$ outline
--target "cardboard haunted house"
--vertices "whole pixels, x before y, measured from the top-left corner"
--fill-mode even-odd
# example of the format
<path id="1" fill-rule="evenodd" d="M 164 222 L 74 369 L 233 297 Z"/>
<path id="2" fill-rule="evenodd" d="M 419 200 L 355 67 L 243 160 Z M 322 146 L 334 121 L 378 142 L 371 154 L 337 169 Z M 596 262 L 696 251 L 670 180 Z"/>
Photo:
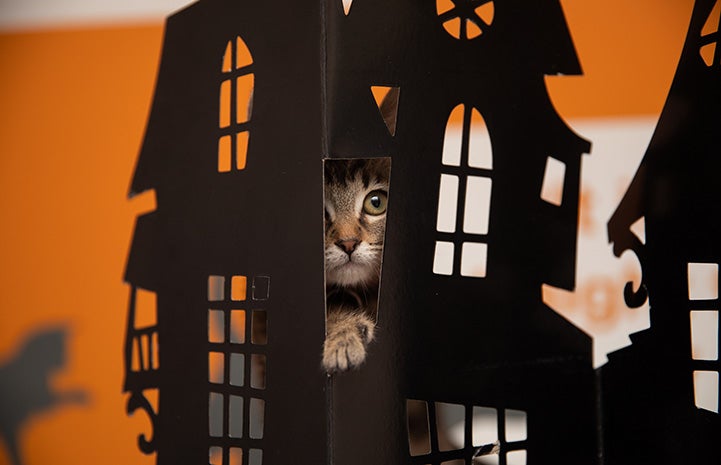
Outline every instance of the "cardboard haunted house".
<path id="1" fill-rule="evenodd" d="M 718 141 L 721 101 L 717 11 L 713 1 L 697 0 L 669 99 L 638 174 L 608 227 L 618 254 L 631 247 L 642 261 L 644 286 L 626 295 L 633 306 L 650 297 L 652 328 L 634 336 L 634 345 L 611 356 L 606 368 L 592 369 L 591 338 L 542 303 L 541 284 L 574 289 L 581 160 L 592 145 L 569 128 L 551 104 L 543 77 L 582 73 L 559 0 L 328 0 L 320 2 L 202 0 L 169 17 L 151 115 L 131 186 L 131 194 L 154 190 L 158 208 L 138 218 L 125 276 L 130 288 L 124 391 L 129 392 L 128 412 L 145 411 L 153 429 L 138 436 L 141 451 L 157 454 L 157 463 L 264 464 L 480 464 L 713 463 L 719 460 L 718 353 L 692 354 L 693 334 L 710 329 L 718 340 L 718 295 L 693 295 L 696 272 L 718 279 L 720 223 Z M 319 365 L 326 324 L 323 243 L 323 159 L 390 157 L 391 178 L 376 338 L 361 369 L 328 376 Z M 694 396 L 698 382 L 714 385 L 716 398 L 704 403 Z M 630 225 L 645 217 L 646 244 L 631 234 Z M 154 313 L 152 325 L 135 324 L 140 311 Z M 561 190 L 547 189 L 551 172 L 560 178 Z M 381 110 L 385 97 L 396 102 L 391 112 Z"/>

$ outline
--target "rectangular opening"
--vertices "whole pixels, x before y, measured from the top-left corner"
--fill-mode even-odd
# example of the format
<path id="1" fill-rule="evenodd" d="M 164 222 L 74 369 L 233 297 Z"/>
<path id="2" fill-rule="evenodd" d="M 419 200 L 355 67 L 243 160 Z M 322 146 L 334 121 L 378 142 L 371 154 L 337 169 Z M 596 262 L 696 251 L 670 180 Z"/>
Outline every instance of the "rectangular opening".
<path id="1" fill-rule="evenodd" d="M 250 449 L 249 452 L 249 458 L 248 465 L 262 465 L 262 463 L 263 453 L 261 449 Z"/>
<path id="2" fill-rule="evenodd" d="M 253 278 L 253 283 L 252 296 L 253 300 L 267 300 L 269 297 L 269 293 L 270 277 L 266 276 L 257 276 Z"/>
<path id="3" fill-rule="evenodd" d="M 223 465 L 223 460 L 222 453 L 223 451 L 221 447 L 214 446 L 209 448 L 209 465 Z"/>
<path id="4" fill-rule="evenodd" d="M 484 243 L 480 243 L 464 242 L 462 246 L 461 257 L 461 275 L 469 277 L 486 277 L 487 245 Z"/>
<path id="5" fill-rule="evenodd" d="M 505 411 L 505 438 L 506 442 L 523 441 L 527 439 L 527 414 L 523 411 L 509 409 Z"/>
<path id="6" fill-rule="evenodd" d="M 718 360 L 718 346 L 719 324 L 718 320 L 719 312 L 714 310 L 712 311 L 690 311 L 691 325 L 692 359 L 696 360 Z"/>
<path id="7" fill-rule="evenodd" d="M 224 370 L 225 370 L 224 363 L 224 354 L 217 352 L 209 352 L 209 357 L 208 361 L 209 369 L 209 382 L 217 384 L 221 384 L 224 383 L 224 377 L 225 379 Z"/>
<path id="8" fill-rule="evenodd" d="M 244 386 L 245 376 L 245 355 L 237 353 L 230 353 L 230 366 L 229 383 L 234 386 Z"/>
<path id="9" fill-rule="evenodd" d="M 135 295 L 135 315 L 134 328 L 145 328 L 155 326 L 157 323 L 157 297 L 156 293 L 151 291 L 140 288 L 136 288 Z"/>
<path id="10" fill-rule="evenodd" d="M 233 395 L 229 395 L 229 437 L 234 438 L 243 438 L 243 425 L 244 419 L 243 415 L 244 411 L 243 397 Z"/>
<path id="11" fill-rule="evenodd" d="M 369 159 L 326 159 L 323 164 L 324 174 L 324 259 L 326 291 L 326 338 L 323 351 L 322 363 L 327 372 L 341 371 L 358 367 L 365 361 L 368 345 L 373 338 L 378 305 L 386 226 L 386 214 L 389 206 L 390 158 L 382 157 Z M 361 337 L 348 337 L 354 331 Z"/>
<path id="12" fill-rule="evenodd" d="M 224 296 L 225 278 L 222 276 L 212 276 L 214 275 L 208 277 L 208 301 L 223 301 L 225 297 Z"/>
<path id="13" fill-rule="evenodd" d="M 433 271 L 435 274 L 446 275 L 452 275 L 453 271 L 454 244 L 452 242 L 438 241 L 437 240 L 435 248 L 433 266 Z"/>
<path id="14" fill-rule="evenodd" d="M 490 212 L 492 183 L 491 178 L 475 176 L 467 176 L 467 185 L 465 202 L 463 230 L 465 233 L 480 234 L 488 234 Z"/>
<path id="15" fill-rule="evenodd" d="M 251 387 L 257 389 L 265 389 L 266 385 L 266 356 L 261 354 L 251 354 Z"/>
<path id="16" fill-rule="evenodd" d="M 451 233 L 456 231 L 456 222 L 459 180 L 458 176 L 445 174 L 441 174 L 440 182 L 437 218 L 437 231 Z"/>
<path id="17" fill-rule="evenodd" d="M 552 157 L 547 157 L 543 181 L 540 195 L 543 200 L 554 205 L 558 206 L 562 205 L 566 166 L 563 162 Z"/>
<path id="18" fill-rule="evenodd" d="M 250 400 L 250 414 L 249 436 L 253 439 L 262 439 L 264 432 L 264 423 L 265 403 L 264 399 L 252 398 Z"/>
<path id="19" fill-rule="evenodd" d="M 243 310 L 231 310 L 230 333 L 230 342 L 238 344 L 244 344 L 246 339 L 246 312 Z"/>
<path id="20" fill-rule="evenodd" d="M 224 311 L 209 309 L 208 312 L 208 341 L 215 343 L 223 343 L 225 340 L 225 318 Z"/>
<path id="21" fill-rule="evenodd" d="M 439 435 L 441 431 L 446 431 L 447 441 L 439 441 L 439 451 L 447 451 L 461 449 L 463 445 L 465 418 L 465 409 L 464 405 L 439 402 L 436 402 L 436 422 Z M 457 431 L 461 434 L 452 434 Z"/>
<path id="22" fill-rule="evenodd" d="M 719 413 L 719 373 L 716 371 L 693 371 L 694 387 L 695 406 L 712 412 Z"/>
<path id="23" fill-rule="evenodd" d="M 478 407 L 473 407 L 472 434 L 472 446 L 478 447 L 494 443 L 498 441 L 498 414 L 496 408 Z"/>
<path id="24" fill-rule="evenodd" d="M 718 264 L 714 263 L 688 263 L 688 292 L 690 300 L 710 300 L 718 298 Z"/>
<path id="25" fill-rule="evenodd" d="M 219 122 L 220 128 L 225 128 L 230 125 L 231 115 L 231 80 L 226 80 L 221 83 L 220 91 Z"/>
<path id="26" fill-rule="evenodd" d="M 231 447 L 229 450 L 229 465 L 243 465 L 243 449 L 236 447 Z"/>
<path id="27" fill-rule="evenodd" d="M 246 276 L 233 276 L 231 280 L 231 300 L 236 301 L 242 301 L 246 300 L 247 292 L 247 280 Z"/>
<path id="28" fill-rule="evenodd" d="M 211 392 L 209 395 L 209 435 L 212 437 L 223 437 L 223 420 L 224 416 L 223 405 L 224 403 L 222 394 Z"/>
<path id="29" fill-rule="evenodd" d="M 267 315 L 266 311 L 262 310 L 252 310 L 251 335 L 251 342 L 254 344 L 263 345 L 267 344 Z"/>
<path id="30" fill-rule="evenodd" d="M 425 401 L 408 399 L 406 402 L 406 408 L 409 446 L 410 456 L 424 455 L 431 452 L 430 434 L 430 430 L 428 412 L 428 406 Z"/>
<path id="31" fill-rule="evenodd" d="M 516 451 L 511 451 L 507 453 L 506 457 L 506 461 L 507 465 L 526 465 L 527 461 L 527 452 L 524 450 L 514 450 Z"/>

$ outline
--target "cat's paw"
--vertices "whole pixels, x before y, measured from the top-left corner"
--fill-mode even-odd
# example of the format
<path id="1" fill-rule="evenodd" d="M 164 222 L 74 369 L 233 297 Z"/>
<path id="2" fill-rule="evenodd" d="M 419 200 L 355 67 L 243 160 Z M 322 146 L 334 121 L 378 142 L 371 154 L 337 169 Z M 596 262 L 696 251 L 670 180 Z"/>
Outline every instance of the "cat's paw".
<path id="1" fill-rule="evenodd" d="M 366 357 L 368 343 L 373 339 L 375 325 L 374 321 L 364 314 L 339 311 L 328 315 L 326 340 L 324 344 L 322 365 L 327 372 L 343 371 L 357 367 L 362 364 Z"/>

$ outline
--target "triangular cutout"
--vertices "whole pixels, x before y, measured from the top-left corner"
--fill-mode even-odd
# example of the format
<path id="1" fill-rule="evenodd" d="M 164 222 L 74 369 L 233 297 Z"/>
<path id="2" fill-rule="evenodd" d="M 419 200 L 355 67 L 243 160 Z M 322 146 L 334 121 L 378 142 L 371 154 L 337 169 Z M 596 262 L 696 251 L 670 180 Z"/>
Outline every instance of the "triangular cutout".
<path id="1" fill-rule="evenodd" d="M 371 91 L 377 106 L 384 121 L 391 135 L 395 136 L 400 87 L 376 86 L 371 86 Z"/>
<path id="2" fill-rule="evenodd" d="M 353 0 L 342 0 L 344 12 L 345 15 L 348 16 L 350 11 L 350 10 Z"/>
<path id="3" fill-rule="evenodd" d="M 708 17 L 701 32 L 701 35 L 704 36 L 711 34 L 718 31 L 719 27 L 719 21 L 721 14 L 721 1 L 717 1 L 714 6 L 712 11 Z"/>

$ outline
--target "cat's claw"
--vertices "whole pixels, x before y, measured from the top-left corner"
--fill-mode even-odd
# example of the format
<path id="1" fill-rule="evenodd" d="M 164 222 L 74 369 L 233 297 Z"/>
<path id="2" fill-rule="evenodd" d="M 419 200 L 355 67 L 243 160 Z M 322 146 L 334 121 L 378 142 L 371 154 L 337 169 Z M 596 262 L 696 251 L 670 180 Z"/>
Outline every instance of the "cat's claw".
<path id="1" fill-rule="evenodd" d="M 375 323 L 364 314 L 356 313 L 336 312 L 328 317 L 327 337 L 324 344 L 322 365 L 327 372 L 336 372 L 356 368 L 362 364 L 366 357 L 368 343 L 373 340 Z"/>

